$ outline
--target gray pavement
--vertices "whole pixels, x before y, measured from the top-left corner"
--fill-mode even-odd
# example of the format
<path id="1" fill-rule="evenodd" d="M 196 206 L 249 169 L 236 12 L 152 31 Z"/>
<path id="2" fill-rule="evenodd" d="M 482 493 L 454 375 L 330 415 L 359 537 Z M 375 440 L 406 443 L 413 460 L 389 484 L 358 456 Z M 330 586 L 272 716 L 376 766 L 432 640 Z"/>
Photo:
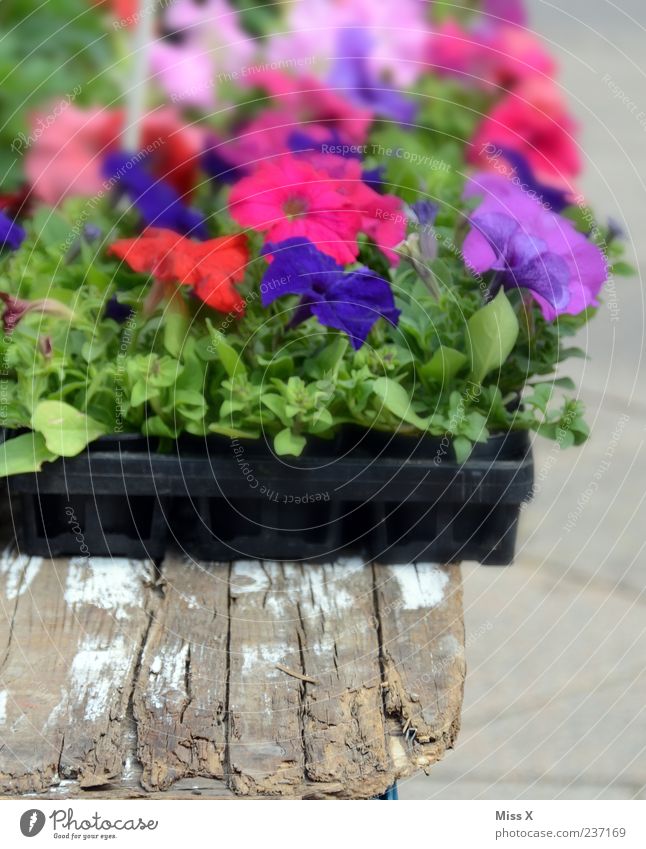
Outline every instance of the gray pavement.
<path id="1" fill-rule="evenodd" d="M 412 779 L 400 788 L 402 798 L 584 798 L 646 798 L 646 455 L 646 381 L 644 361 L 644 293 L 641 279 L 617 279 L 612 309 L 606 307 L 579 340 L 591 359 L 567 364 L 563 372 L 580 381 L 593 433 L 585 447 L 559 453 L 551 444 L 537 438 L 535 450 L 539 489 L 535 501 L 523 514 L 518 562 L 509 569 L 490 569 L 464 564 L 468 675 L 461 735 L 456 750 L 435 766 L 429 776 Z M 529 0 L 534 26 L 551 44 L 562 64 L 562 87 L 582 125 L 582 146 L 588 161 L 582 188 L 598 210 L 616 217 L 627 230 L 630 259 L 646 271 L 646 8 L 645 0 Z"/>

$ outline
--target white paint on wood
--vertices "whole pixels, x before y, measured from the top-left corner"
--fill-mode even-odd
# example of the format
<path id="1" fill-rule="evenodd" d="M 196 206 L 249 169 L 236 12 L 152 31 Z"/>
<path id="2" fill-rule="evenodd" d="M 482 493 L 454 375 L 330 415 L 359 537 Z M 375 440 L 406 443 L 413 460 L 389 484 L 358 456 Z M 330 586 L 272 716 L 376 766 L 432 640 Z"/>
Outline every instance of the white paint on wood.
<path id="1" fill-rule="evenodd" d="M 160 654 L 153 659 L 150 670 L 154 677 L 151 679 L 149 692 L 152 705 L 159 709 L 163 709 L 167 702 L 168 698 L 175 698 L 177 694 L 186 695 L 185 677 L 189 648 L 189 644 L 185 642 L 179 650 L 174 644 L 164 646 Z"/>
<path id="2" fill-rule="evenodd" d="M 258 681 L 260 682 L 267 677 L 276 677 L 280 673 L 275 667 L 276 663 L 282 663 L 289 667 L 290 663 L 288 655 L 289 651 L 286 645 L 271 646 L 267 645 L 244 645 L 242 649 L 242 674 L 250 676 L 253 672 L 259 675 Z M 300 660 L 297 659 L 298 664 L 300 668 Z"/>
<path id="3" fill-rule="evenodd" d="M 113 637 L 110 642 L 106 642 L 106 637 L 85 636 L 81 643 L 70 667 L 68 691 L 64 687 L 61 700 L 51 713 L 46 726 L 51 727 L 68 711 L 82 710 L 85 721 L 109 721 L 109 708 L 115 683 L 124 680 L 130 666 L 132 649 L 122 636 Z"/>
<path id="4" fill-rule="evenodd" d="M 441 603 L 444 598 L 444 592 L 449 579 L 447 573 L 436 564 L 425 563 L 392 566 L 389 571 L 396 581 L 400 590 L 404 607 L 408 610 L 418 610 L 422 608 L 431 608 Z"/>
<path id="5" fill-rule="evenodd" d="M 82 604 L 94 606 L 110 612 L 118 619 L 127 618 L 130 612 L 128 608 L 140 607 L 143 602 L 142 584 L 147 577 L 146 566 L 144 562 L 118 558 L 93 558 L 76 558 L 70 561 L 65 590 L 65 601 L 71 606 Z"/>
<path id="6" fill-rule="evenodd" d="M 8 600 L 13 600 L 27 591 L 42 566 L 43 558 L 16 554 L 14 549 L 8 548 L 3 552 L 0 562 L 0 573 L 5 575 L 5 595 Z"/>

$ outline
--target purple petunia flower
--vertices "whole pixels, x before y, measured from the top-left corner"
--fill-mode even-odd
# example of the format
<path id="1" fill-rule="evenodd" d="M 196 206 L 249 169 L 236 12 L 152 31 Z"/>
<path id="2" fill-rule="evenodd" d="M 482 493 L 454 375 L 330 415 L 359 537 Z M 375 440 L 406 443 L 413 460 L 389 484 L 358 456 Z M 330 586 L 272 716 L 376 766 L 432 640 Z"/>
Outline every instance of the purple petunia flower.
<path id="1" fill-rule="evenodd" d="M 103 174 L 107 179 L 116 181 L 118 188 L 127 195 L 139 212 L 145 225 L 172 230 L 183 235 L 196 236 L 203 239 L 209 238 L 203 214 L 184 205 L 181 201 L 180 195 L 169 185 L 151 175 L 145 168 L 143 162 L 125 152 L 108 154 L 103 163 Z"/>
<path id="2" fill-rule="evenodd" d="M 400 313 L 396 308 L 389 283 L 364 267 L 346 273 L 334 259 L 318 250 L 309 240 L 297 237 L 276 244 L 268 243 L 262 253 L 272 254 L 273 259 L 261 282 L 261 301 L 265 308 L 278 298 L 292 294 L 301 295 L 301 300 L 290 323 L 292 327 L 312 316 L 316 317 L 321 324 L 343 331 L 349 336 L 353 348 L 357 350 L 364 344 L 371 329 L 380 316 L 396 326 Z"/>
<path id="3" fill-rule="evenodd" d="M 23 229 L 4 213 L 0 212 L 0 250 L 7 248 L 11 250 L 17 250 L 24 240 L 26 235 Z"/>
<path id="4" fill-rule="evenodd" d="M 607 278 L 607 263 L 602 251 L 575 228 L 570 221 L 545 208 L 540 202 L 504 177 L 487 173 L 474 176 L 466 187 L 465 197 L 483 196 L 484 200 L 470 218 L 472 228 L 464 242 L 463 251 L 466 264 L 476 273 L 495 271 L 491 294 L 501 286 L 528 289 L 539 303 L 546 319 L 551 320 L 564 313 L 576 315 L 589 306 L 598 306 L 597 298 Z"/>
<path id="5" fill-rule="evenodd" d="M 397 90 L 374 78 L 370 70 L 368 60 L 372 50 L 372 41 L 369 31 L 358 27 L 339 30 L 337 57 L 328 79 L 328 84 L 333 87 L 342 89 L 347 98 L 356 105 L 373 110 L 378 116 L 392 120 L 404 125 L 409 125 L 414 122 L 417 109 L 415 104 Z"/>

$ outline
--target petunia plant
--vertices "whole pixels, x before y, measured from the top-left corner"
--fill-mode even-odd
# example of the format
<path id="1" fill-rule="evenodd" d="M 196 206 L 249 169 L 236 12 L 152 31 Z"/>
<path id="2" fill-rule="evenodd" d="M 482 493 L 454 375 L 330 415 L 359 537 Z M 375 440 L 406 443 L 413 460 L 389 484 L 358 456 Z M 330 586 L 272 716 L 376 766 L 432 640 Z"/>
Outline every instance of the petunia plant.
<path id="1" fill-rule="evenodd" d="M 163 13 L 168 37 L 154 45 L 157 105 L 142 124 L 142 150 L 127 150 L 122 140 L 124 116 L 120 105 L 86 108 L 72 103 L 25 153 L 26 185 L 0 198 L 2 424 L 9 432 L 0 455 L 2 475 L 33 471 L 60 456 L 75 456 L 93 441 L 113 434 L 142 433 L 162 452 L 180 438 L 267 441 L 278 455 L 298 456 L 310 445 L 332 451 L 347 428 L 382 431 L 410 438 L 448 437 L 459 460 L 495 433 L 532 429 L 564 446 L 582 442 L 588 433 L 575 386 L 561 370 L 568 357 L 585 355 L 571 339 L 598 310 L 609 275 L 627 273 L 617 227 L 600 225 L 575 188 L 580 161 L 572 122 L 553 83 L 554 62 L 526 28 L 523 3 L 488 1 L 451 17 L 441 5 L 401 3 L 401 19 L 411 26 L 393 28 L 378 3 L 291 5 L 284 21 L 269 9 L 241 14 L 218 0 L 219 30 L 203 7 L 179 0 Z M 278 58 L 306 48 L 314 61 L 282 66 Z M 324 34 L 311 41 L 311 17 L 325 17 Z M 236 77 L 234 57 L 257 64 Z M 204 47 L 218 44 L 222 72 Z"/>

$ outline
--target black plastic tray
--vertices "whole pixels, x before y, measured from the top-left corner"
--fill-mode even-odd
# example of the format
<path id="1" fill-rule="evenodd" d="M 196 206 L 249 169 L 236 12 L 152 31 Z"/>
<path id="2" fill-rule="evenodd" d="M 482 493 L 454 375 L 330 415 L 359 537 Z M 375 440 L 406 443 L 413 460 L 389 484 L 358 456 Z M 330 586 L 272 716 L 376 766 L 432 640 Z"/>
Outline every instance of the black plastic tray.
<path id="1" fill-rule="evenodd" d="M 531 496 L 534 469 L 527 434 L 511 433 L 491 438 L 486 444 L 477 446 L 466 464 L 458 465 L 446 440 L 421 439 L 348 429 L 333 442 L 315 441 L 301 458 L 277 458 L 263 440 L 248 442 L 219 438 L 178 440 L 170 453 L 159 453 L 156 443 L 135 435 L 111 436 L 98 441 L 80 456 L 45 465 L 40 473 L 11 477 L 8 486 L 15 503 L 20 502 L 19 540 L 23 553 L 47 556 L 100 555 L 161 558 L 171 546 L 197 558 L 219 561 L 238 559 L 329 561 L 342 554 L 354 554 L 384 562 L 476 560 L 485 564 L 507 565 L 513 561 L 520 505 Z"/>

